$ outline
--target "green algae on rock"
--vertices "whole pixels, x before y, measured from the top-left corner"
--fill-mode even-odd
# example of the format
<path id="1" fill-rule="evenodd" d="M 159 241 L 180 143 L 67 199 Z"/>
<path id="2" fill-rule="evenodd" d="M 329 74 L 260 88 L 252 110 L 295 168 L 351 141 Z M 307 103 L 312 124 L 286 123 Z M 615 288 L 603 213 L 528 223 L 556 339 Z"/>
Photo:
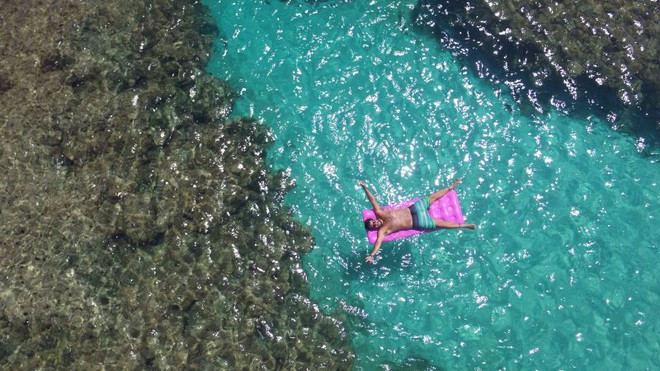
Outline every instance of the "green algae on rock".
<path id="1" fill-rule="evenodd" d="M 2 134 L 0 192 L 0 263 L 3 273 L 0 295 L 0 368 L 145 368 L 335 368 L 350 368 L 353 357 L 341 324 L 323 314 L 309 301 L 301 256 L 314 244 L 310 233 L 294 220 L 281 201 L 292 181 L 267 170 L 264 150 L 271 138 L 267 129 L 250 119 L 228 119 L 233 100 L 230 88 L 203 71 L 216 30 L 201 4 L 193 1 L 101 2 L 12 0 L 2 4 L 0 50 L 5 51 L 0 66 L 0 129 Z"/>
<path id="2" fill-rule="evenodd" d="M 560 73 L 576 78 L 584 77 L 593 80 L 599 85 L 605 85 L 614 89 L 624 104 L 639 105 L 647 98 L 649 103 L 656 99 L 660 80 L 660 71 L 657 62 L 659 53 L 658 34 L 660 24 L 657 16 L 658 6 L 656 1 L 639 1 L 618 0 L 609 2 L 593 1 L 540 2 L 536 1 L 504 1 L 486 2 L 492 13 L 501 22 L 508 22 L 517 38 L 526 43 L 539 45 L 550 62 L 555 64 Z"/>
<path id="3" fill-rule="evenodd" d="M 452 2 L 441 0 L 420 0 L 417 6 L 416 23 L 440 32 L 448 25 L 470 35 L 467 39 L 477 40 L 476 44 L 505 67 L 508 71 L 527 70 L 533 83 L 539 86 L 548 83 L 548 77 L 557 77 L 566 85 L 566 89 L 574 98 L 592 86 L 610 89 L 624 105 L 638 107 L 653 116 L 657 110 L 660 73 L 657 61 L 659 53 L 658 34 L 660 24 L 657 16 L 658 6 L 656 1 L 648 0 L 640 1 L 620 0 L 604 2 L 590 1 L 566 1 L 562 2 L 503 0 L 496 1 Z M 606 100 L 606 96 L 599 97 Z"/>

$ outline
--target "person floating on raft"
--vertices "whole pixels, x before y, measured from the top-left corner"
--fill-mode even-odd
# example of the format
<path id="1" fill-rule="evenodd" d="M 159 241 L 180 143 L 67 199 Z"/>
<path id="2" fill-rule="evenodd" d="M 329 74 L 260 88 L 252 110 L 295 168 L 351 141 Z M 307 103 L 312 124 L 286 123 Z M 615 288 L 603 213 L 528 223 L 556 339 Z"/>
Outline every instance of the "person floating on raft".
<path id="1" fill-rule="evenodd" d="M 412 229 L 419 230 L 452 229 L 460 228 L 475 229 L 476 225 L 452 222 L 432 217 L 429 213 L 429 206 L 457 187 L 461 183 L 462 179 L 458 177 L 453 184 L 426 197 L 422 198 L 406 208 L 397 208 L 389 209 L 381 207 L 363 181 L 358 181 L 358 183 L 363 189 L 373 207 L 376 217 L 365 220 L 364 225 L 367 230 L 378 230 L 377 237 L 372 253 L 366 259 L 367 262 L 373 262 L 375 256 L 379 250 L 385 236 L 399 231 Z"/>

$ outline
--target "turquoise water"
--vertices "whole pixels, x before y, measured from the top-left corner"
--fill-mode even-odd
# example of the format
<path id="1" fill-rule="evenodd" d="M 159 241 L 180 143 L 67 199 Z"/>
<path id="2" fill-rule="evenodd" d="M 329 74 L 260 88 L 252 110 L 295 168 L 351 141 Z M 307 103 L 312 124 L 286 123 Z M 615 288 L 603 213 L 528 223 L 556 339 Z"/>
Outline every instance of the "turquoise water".
<path id="1" fill-rule="evenodd" d="M 609 123 L 594 115 L 580 116 L 558 110 L 530 115 L 522 112 L 504 87 L 479 79 L 432 38 L 417 31 L 409 23 L 414 1 L 341 1 L 312 4 L 301 1 L 220 1 L 208 1 L 222 32 L 209 71 L 226 80 L 241 94 L 234 114 L 254 116 L 271 127 L 276 139 L 268 154 L 272 167 L 286 170 L 298 185 L 285 199 L 297 217 L 314 232 L 317 247 L 304 258 L 313 298 L 326 313 L 337 313 L 344 321 L 357 354 L 356 369 L 532 368 L 549 369 L 643 369 L 660 367 L 659 322 L 658 228 L 658 163 L 645 154 L 645 141 L 613 131 Z M 477 231 L 443 231 L 385 244 L 374 266 L 363 262 L 369 251 L 359 214 L 369 204 L 355 180 L 365 180 L 382 204 L 395 203 L 445 187 L 457 176 L 465 179 L 458 192 L 467 221 L 478 225 Z"/>

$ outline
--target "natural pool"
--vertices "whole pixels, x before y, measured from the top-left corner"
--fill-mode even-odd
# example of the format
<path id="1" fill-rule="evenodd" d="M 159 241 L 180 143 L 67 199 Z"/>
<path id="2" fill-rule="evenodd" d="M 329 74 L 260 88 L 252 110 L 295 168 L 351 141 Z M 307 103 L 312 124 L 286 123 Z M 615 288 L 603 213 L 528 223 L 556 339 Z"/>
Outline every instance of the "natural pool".
<path id="1" fill-rule="evenodd" d="M 276 139 L 268 154 L 270 166 L 287 171 L 298 185 L 286 198 L 298 219 L 312 229 L 317 247 L 305 256 L 305 267 L 311 284 L 312 296 L 326 313 L 338 313 L 346 322 L 359 369 L 411 367 L 418 369 L 469 368 L 656 368 L 660 349 L 654 310 L 658 305 L 658 230 L 654 228 L 659 204 L 657 155 L 644 139 L 612 130 L 612 120 L 586 108 L 565 110 L 560 102 L 542 112 L 520 108 L 505 85 L 482 79 L 446 48 L 410 24 L 415 1 L 349 2 L 207 1 L 221 29 L 209 70 L 241 93 L 234 114 L 255 117 L 272 127 Z M 374 266 L 363 262 L 369 250 L 358 213 L 369 204 L 355 181 L 364 179 L 384 205 L 444 188 L 457 175 L 465 179 L 458 192 L 468 220 L 479 225 L 476 231 L 443 231 L 385 245 Z"/>

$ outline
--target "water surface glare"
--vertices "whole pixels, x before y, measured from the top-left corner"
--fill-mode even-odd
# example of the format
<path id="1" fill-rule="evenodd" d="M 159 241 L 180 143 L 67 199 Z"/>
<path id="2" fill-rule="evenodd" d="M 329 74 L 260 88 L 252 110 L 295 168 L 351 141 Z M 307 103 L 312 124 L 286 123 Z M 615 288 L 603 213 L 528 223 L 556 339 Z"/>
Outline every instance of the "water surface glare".
<path id="1" fill-rule="evenodd" d="M 504 87 L 480 80 L 431 37 L 420 33 L 409 23 L 414 1 L 305 2 L 208 0 L 221 30 L 210 72 L 227 81 L 241 94 L 234 114 L 254 116 L 272 127 L 276 139 L 269 151 L 269 161 L 275 169 L 285 169 L 298 184 L 285 200 L 315 235 L 317 247 L 304 258 L 314 300 L 328 313 L 337 312 L 344 320 L 357 355 L 356 368 L 409 367 L 416 369 L 516 368 L 641 369 L 659 367 L 658 317 L 655 313 L 659 305 L 658 247 L 658 164 L 641 155 L 635 139 L 616 132 L 596 116 L 579 117 L 556 111 L 530 116 L 521 112 Z M 445 187 L 457 175 L 465 179 L 458 192 L 467 221 L 479 225 L 476 231 L 442 231 L 384 245 L 375 265 L 363 263 L 369 249 L 358 213 L 369 204 L 355 180 L 366 180 L 382 204 L 395 203 Z"/>

